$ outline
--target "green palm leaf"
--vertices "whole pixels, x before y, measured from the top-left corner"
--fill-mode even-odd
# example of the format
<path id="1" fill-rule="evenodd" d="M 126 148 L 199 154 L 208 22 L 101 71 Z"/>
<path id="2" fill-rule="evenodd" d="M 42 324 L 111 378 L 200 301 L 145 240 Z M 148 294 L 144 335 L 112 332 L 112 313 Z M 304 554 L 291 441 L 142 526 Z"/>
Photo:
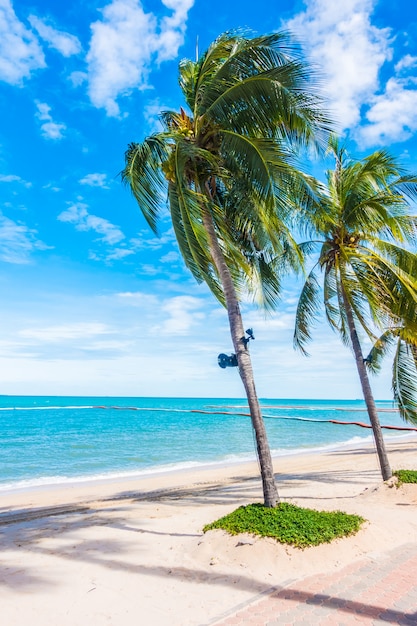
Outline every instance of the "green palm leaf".
<path id="1" fill-rule="evenodd" d="M 125 167 L 122 173 L 122 181 L 129 186 L 145 218 L 153 231 L 157 232 L 156 222 L 166 195 L 166 182 L 161 167 L 169 155 L 169 149 L 163 137 L 154 135 L 149 137 L 141 144 L 134 143 L 130 144 L 125 156 Z"/>
<path id="2" fill-rule="evenodd" d="M 299 349 L 306 355 L 309 355 L 305 348 L 306 343 L 311 339 L 311 333 L 310 328 L 315 323 L 320 306 L 320 302 L 319 298 L 321 290 L 315 273 L 316 267 L 314 267 L 307 277 L 301 292 L 297 306 L 296 315 L 295 329 L 293 341 L 295 347 Z"/>
<path id="3" fill-rule="evenodd" d="M 394 360 L 392 383 L 395 401 L 402 417 L 406 421 L 417 425 L 417 355 L 416 350 L 401 339 L 398 344 Z"/>

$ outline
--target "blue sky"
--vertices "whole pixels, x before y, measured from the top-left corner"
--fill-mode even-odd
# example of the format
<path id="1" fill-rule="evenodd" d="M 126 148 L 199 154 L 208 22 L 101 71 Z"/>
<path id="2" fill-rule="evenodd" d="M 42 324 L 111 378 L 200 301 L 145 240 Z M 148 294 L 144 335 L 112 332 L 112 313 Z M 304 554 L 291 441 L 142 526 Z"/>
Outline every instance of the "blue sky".
<path id="1" fill-rule="evenodd" d="M 342 3 L 329 0 L 290 1 L 202 0 L 75 0 L 66 3 L 49 0 L 0 0 L 0 285 L 2 296 L 0 315 L 0 394 L 176 396 L 243 396 L 237 370 L 218 368 L 217 353 L 232 351 L 225 312 L 203 286 L 197 285 L 181 263 L 167 214 L 161 224 L 161 238 L 154 238 L 120 179 L 125 149 L 130 141 L 139 141 L 157 128 L 158 111 L 183 104 L 177 82 L 177 62 L 184 57 L 195 58 L 197 41 L 201 51 L 222 31 L 245 26 L 259 34 L 287 28 L 293 32 L 311 61 L 321 69 L 325 95 L 338 123 L 339 131 L 349 138 L 351 152 L 358 157 L 387 146 L 410 171 L 417 171 L 416 153 L 417 105 L 417 20 L 409 0 L 346 0 Z M 294 280 L 287 282 L 280 309 L 269 319 L 249 304 L 242 305 L 246 325 L 254 328 L 256 340 L 250 343 L 259 395 L 266 398 L 359 398 L 361 394 L 352 356 L 325 326 L 318 324 L 308 360 L 292 349 L 293 316 L 299 287 Z M 388 369 L 372 382 L 377 398 L 391 398 Z M 321 161 L 311 165 L 317 174 L 326 167 Z"/>

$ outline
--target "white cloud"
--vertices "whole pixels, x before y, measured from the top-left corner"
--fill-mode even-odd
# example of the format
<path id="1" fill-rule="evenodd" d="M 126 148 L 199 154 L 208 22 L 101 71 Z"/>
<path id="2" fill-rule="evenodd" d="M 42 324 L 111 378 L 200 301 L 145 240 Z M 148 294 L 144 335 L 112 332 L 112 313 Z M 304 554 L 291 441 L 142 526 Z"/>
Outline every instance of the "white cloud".
<path id="1" fill-rule="evenodd" d="M 200 322 L 205 316 L 201 310 L 203 303 L 200 299 L 190 296 L 176 296 L 165 302 L 160 309 L 160 314 L 166 315 L 165 319 L 159 324 L 153 327 L 152 332 L 158 335 L 187 335 L 195 324 Z"/>
<path id="2" fill-rule="evenodd" d="M 367 124 L 358 129 L 355 134 L 360 144 L 364 147 L 376 145 L 388 145 L 393 142 L 408 140 L 417 130 L 417 92 L 415 79 L 403 79 L 391 78 L 387 83 L 384 93 L 374 97 L 370 107 L 366 114 Z"/>
<path id="3" fill-rule="evenodd" d="M 140 268 L 140 273 L 143 275 L 151 276 L 155 276 L 159 273 L 160 269 L 159 271 L 155 266 L 148 264 L 142 264 Z"/>
<path id="4" fill-rule="evenodd" d="M 17 17 L 14 11 L 10 0 L 0 0 L 0 79 L 13 85 L 17 85 L 21 84 L 24 78 L 30 77 L 32 71 L 46 67 L 44 56 L 43 52 L 35 36 L 24 25 Z"/>
<path id="5" fill-rule="evenodd" d="M 89 96 L 94 106 L 105 108 L 108 115 L 119 116 L 120 110 L 116 101 L 119 96 L 130 93 L 133 89 L 146 87 L 148 74 L 151 68 L 152 61 L 155 57 L 160 61 L 175 58 L 182 43 L 188 11 L 194 0 L 170 0 L 162 3 L 174 12 L 172 16 L 163 18 L 159 24 L 154 14 L 145 12 L 139 0 L 114 0 L 102 10 L 103 19 L 91 24 L 92 36 L 87 56 L 89 85 Z"/>
<path id="6" fill-rule="evenodd" d="M 376 0 L 345 0 L 344 2 L 330 3 L 326 0 L 308 0 L 306 11 L 287 22 L 286 27 L 294 32 L 308 54 L 309 58 L 323 70 L 325 76 L 324 85 L 333 113 L 343 129 L 352 128 L 360 123 L 360 107 L 370 99 L 379 87 L 378 74 L 383 64 L 391 58 L 392 52 L 390 46 L 390 30 L 374 27 L 371 22 L 371 16 Z"/>
<path id="7" fill-rule="evenodd" d="M 416 66 L 417 64 L 417 57 L 407 54 L 395 65 L 395 71 L 400 73 L 403 69 L 408 70 L 408 69 Z"/>
<path id="8" fill-rule="evenodd" d="M 42 294 L 18 290 L 5 300 L 0 331 L 0 360 L 3 393 L 20 394 L 23 387 L 26 393 L 64 395 L 189 396 L 244 397 L 237 370 L 218 368 L 217 354 L 233 352 L 226 312 L 201 286 L 191 285 L 189 295 L 195 296 L 195 308 L 191 300 L 189 308 L 170 298 L 170 289 L 181 289 L 184 285 L 154 285 L 158 293 L 137 292 L 115 292 L 110 288 L 104 295 L 100 286 L 91 283 L 85 292 L 49 294 L 46 302 Z M 270 327 L 254 308 L 244 307 L 245 328 L 253 326 L 256 339 L 250 346 L 259 397 L 340 398 L 359 398 L 361 391 L 352 355 L 323 321 L 311 346 L 311 358 L 306 358 L 293 350 L 291 319 L 277 325 L 276 319 L 281 317 L 282 311 L 275 312 Z M 372 385 L 377 397 L 389 398 L 389 374 L 373 379 Z M 19 304 L 9 312 L 7 306 L 12 299 Z M 185 311 L 189 316 L 188 329 L 182 318 Z M 175 317 L 181 326 L 175 327 Z M 154 325 L 159 322 L 164 331 Z M 203 313 L 205 317 L 193 315 Z"/>
<path id="9" fill-rule="evenodd" d="M 152 326 L 149 331 L 150 335 L 162 335 L 167 336 L 188 335 L 190 331 L 206 319 L 206 314 L 208 311 L 207 299 L 186 295 L 167 297 L 163 295 L 150 294 L 145 292 L 121 292 L 117 294 L 118 301 L 130 307 L 138 307 L 141 311 L 142 321 L 150 322 L 154 322 L 157 316 L 158 323 Z M 217 303 L 210 298 L 214 307 L 218 307 Z M 222 309 L 224 317 L 226 315 L 224 309 Z"/>
<path id="10" fill-rule="evenodd" d="M 86 204 L 81 203 L 70 204 L 68 209 L 60 214 L 57 219 L 63 222 L 67 222 L 75 225 L 76 230 L 81 231 L 88 231 L 92 230 L 102 235 L 101 240 L 109 245 L 113 245 L 122 241 L 125 237 L 121 230 L 106 219 L 88 213 Z"/>
<path id="11" fill-rule="evenodd" d="M 155 99 L 148 102 L 145 106 L 143 110 L 143 114 L 147 125 L 147 131 L 149 134 L 162 131 L 163 127 L 160 120 L 160 114 L 162 110 L 166 110 L 171 108 L 167 106 L 165 107 L 161 106 L 159 99 Z"/>
<path id="12" fill-rule="evenodd" d="M 88 76 L 86 72 L 78 71 L 74 71 L 69 75 L 69 79 L 75 88 L 79 86 L 88 80 Z"/>
<path id="13" fill-rule="evenodd" d="M 27 342 L 22 340 L 18 341 L 14 338 L 12 340 L 8 339 L 0 339 L 0 353 L 4 359 L 5 358 L 10 359 L 18 357 L 23 358 L 36 358 L 37 356 L 36 352 L 27 349 Z"/>
<path id="14" fill-rule="evenodd" d="M 117 298 L 130 305 L 143 307 L 145 305 L 152 309 L 158 305 L 158 301 L 155 295 L 144 292 L 120 292 L 116 294 Z"/>
<path id="15" fill-rule="evenodd" d="M 77 54 L 81 51 L 81 45 L 77 37 L 73 35 L 56 29 L 48 24 L 37 16 L 32 15 L 28 18 L 31 25 L 37 32 L 41 38 L 65 57 L 68 57 Z"/>
<path id="16" fill-rule="evenodd" d="M 34 328 L 20 330 L 17 334 L 21 337 L 42 342 L 55 342 L 68 341 L 80 339 L 87 339 L 113 332 L 103 323 L 96 323 L 88 322 L 86 323 L 75 323 L 63 325 L 54 325 L 46 327 Z"/>
<path id="17" fill-rule="evenodd" d="M 56 193 L 62 191 L 62 189 L 54 184 L 52 183 L 48 183 L 42 187 L 44 188 L 42 189 L 47 189 L 52 191 Z"/>
<path id="18" fill-rule="evenodd" d="M 124 248 L 114 248 L 106 257 L 106 261 L 119 260 L 131 255 L 134 254 L 134 251 L 130 249 Z"/>
<path id="19" fill-rule="evenodd" d="M 14 221 L 5 216 L 0 213 L 0 261 L 15 264 L 25 264 L 30 262 L 30 255 L 37 250 L 43 250 L 51 248 L 37 238 L 37 231 L 29 228 L 23 223 Z"/>
<path id="20" fill-rule="evenodd" d="M 286 27 L 295 33 L 311 60 L 324 71 L 324 88 L 340 130 L 349 129 L 361 148 L 408 140 L 417 129 L 417 82 L 414 75 L 417 62 L 417 57 L 407 54 L 393 64 L 393 37 L 390 29 L 373 26 L 371 19 L 376 0 L 346 0 L 342 3 L 330 3 L 326 0 L 307 0 L 307 9 L 286 23 Z M 381 85 L 381 70 L 389 76 L 385 85 Z"/>
<path id="21" fill-rule="evenodd" d="M 194 0 L 161 0 L 165 6 L 173 11 L 173 16 L 165 17 L 162 21 L 160 34 L 158 38 L 158 61 L 168 60 L 173 58 L 177 55 L 179 47 L 182 46 L 188 12 L 194 4 Z"/>
<path id="22" fill-rule="evenodd" d="M 18 183 L 23 185 L 28 188 L 32 187 L 32 183 L 27 181 L 26 181 L 19 176 L 10 174 L 8 175 L 1 175 L 0 173 L 0 182 L 9 183 L 17 182 Z"/>
<path id="23" fill-rule="evenodd" d="M 93 173 L 85 176 L 85 177 L 79 180 L 80 184 L 87 185 L 93 187 L 100 187 L 105 189 L 109 189 L 107 182 L 107 175 L 102 173 Z"/>
<path id="24" fill-rule="evenodd" d="M 163 263 L 167 263 L 169 264 L 179 262 L 177 261 L 181 258 L 178 252 L 174 251 L 171 251 L 166 254 L 160 258 L 160 262 Z"/>
<path id="25" fill-rule="evenodd" d="M 42 122 L 41 127 L 42 135 L 49 139 L 58 140 L 63 138 L 63 131 L 66 130 L 66 124 L 54 122 L 52 116 L 50 115 L 51 107 L 45 103 L 36 102 L 37 110 L 36 117 Z"/>
<path id="26" fill-rule="evenodd" d="M 172 243 L 176 241 L 174 230 L 171 226 L 167 231 L 164 232 L 158 237 L 153 236 L 150 230 L 142 230 L 138 233 L 139 237 L 131 238 L 131 244 L 137 249 L 147 249 L 158 250 L 164 245 Z"/>

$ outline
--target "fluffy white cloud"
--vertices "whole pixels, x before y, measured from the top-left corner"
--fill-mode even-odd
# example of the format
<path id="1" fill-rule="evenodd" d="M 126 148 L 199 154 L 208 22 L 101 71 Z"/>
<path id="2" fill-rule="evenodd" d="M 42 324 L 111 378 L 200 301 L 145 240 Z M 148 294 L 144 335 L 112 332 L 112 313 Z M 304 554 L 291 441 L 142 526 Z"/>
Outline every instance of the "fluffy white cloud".
<path id="1" fill-rule="evenodd" d="M 75 71 L 70 74 L 68 78 L 74 87 L 77 87 L 81 85 L 88 80 L 88 76 L 86 72 L 79 71 Z"/>
<path id="2" fill-rule="evenodd" d="M 310 59 L 324 71 L 324 88 L 336 120 L 343 129 L 352 128 L 360 122 L 360 110 L 363 103 L 369 100 L 378 88 L 378 73 L 383 63 L 391 57 L 389 29 L 381 29 L 372 25 L 370 17 L 376 0 L 346 0 L 341 3 L 330 3 L 326 0 L 308 0 L 306 11 L 287 22 L 286 26 L 293 31 L 307 52 Z"/>
<path id="3" fill-rule="evenodd" d="M 81 184 L 93 187 L 100 187 L 106 189 L 110 188 L 107 183 L 107 175 L 102 173 L 91 173 L 79 180 L 80 184 Z"/>
<path id="4" fill-rule="evenodd" d="M 46 66 L 43 52 L 34 34 L 26 28 L 22 22 L 18 19 L 9 0 L 0 0 L 0 79 L 8 83 L 15 85 L 21 84 L 24 78 L 28 78 L 33 70 L 43 68 Z"/>
<path id="5" fill-rule="evenodd" d="M 50 114 L 51 107 L 45 103 L 36 102 L 37 109 L 36 118 L 42 122 L 41 127 L 42 135 L 46 138 L 54 140 L 59 140 L 63 138 L 63 133 L 66 129 L 66 125 L 62 123 L 55 122 Z"/>
<path id="6" fill-rule="evenodd" d="M 194 4 L 194 0 L 161 0 L 165 6 L 173 11 L 173 16 L 165 17 L 162 21 L 158 41 L 157 55 L 158 61 L 168 60 L 173 58 L 177 55 L 179 47 L 182 46 L 188 12 Z"/>
<path id="7" fill-rule="evenodd" d="M 176 296 L 166 301 L 162 306 L 160 310 L 163 321 L 152 329 L 152 332 L 158 335 L 187 335 L 195 324 L 200 322 L 205 316 L 201 309 L 203 303 L 200 299 L 190 296 Z"/>
<path id="8" fill-rule="evenodd" d="M 77 37 L 73 35 L 56 29 L 48 24 L 37 16 L 31 15 L 29 17 L 29 21 L 34 30 L 36 30 L 40 37 L 49 44 L 50 47 L 55 49 L 64 56 L 67 57 L 77 54 L 81 51 L 81 45 Z"/>
<path id="9" fill-rule="evenodd" d="M 393 48 L 393 36 L 389 28 L 378 28 L 372 24 L 372 13 L 377 0 L 346 0 L 342 3 L 330 3 L 326 0 L 307 0 L 307 9 L 288 22 L 285 26 L 295 33 L 309 57 L 324 73 L 324 87 L 330 106 L 340 130 L 348 129 L 362 148 L 407 140 L 417 129 L 417 82 L 412 74 L 417 64 L 417 57 L 407 54 L 392 65 Z M 389 77 L 383 86 L 381 72 L 382 68 Z"/>
<path id="10" fill-rule="evenodd" d="M 116 244 L 126 238 L 121 230 L 106 219 L 88 213 L 87 209 L 87 205 L 80 203 L 71 204 L 68 209 L 60 214 L 57 219 L 63 222 L 67 222 L 75 225 L 76 230 L 81 231 L 88 231 L 92 230 L 101 235 L 101 240 L 110 245 Z"/>
<path id="11" fill-rule="evenodd" d="M 404 70 L 408 70 L 409 68 L 416 67 L 417 65 L 417 57 L 407 54 L 395 65 L 395 71 L 400 73 Z"/>
<path id="12" fill-rule="evenodd" d="M 374 97 L 370 107 L 366 114 L 367 124 L 359 128 L 355 134 L 359 143 L 364 147 L 376 145 L 388 145 L 392 142 L 408 140 L 417 130 L 417 79 L 404 79 L 390 78 L 383 93 Z"/>
<path id="13" fill-rule="evenodd" d="M 96 22 L 91 25 L 92 35 L 87 60 L 88 64 L 89 96 L 94 106 L 106 109 L 108 115 L 117 116 L 120 111 L 116 100 L 119 96 L 129 93 L 135 88 L 142 88 L 146 86 L 152 60 L 162 61 L 175 58 L 182 43 L 188 11 L 193 4 L 193 0 L 167 0 L 163 4 L 173 11 L 173 15 L 158 21 L 154 14 L 145 12 L 139 0 L 114 0 L 102 10 L 102 20 Z"/>
<path id="14" fill-rule="evenodd" d="M 0 261 L 15 264 L 25 264 L 30 262 L 30 256 L 34 251 L 48 249 L 49 247 L 37 238 L 37 231 L 29 228 L 24 224 L 20 222 L 16 222 L 5 216 L 0 213 Z"/>

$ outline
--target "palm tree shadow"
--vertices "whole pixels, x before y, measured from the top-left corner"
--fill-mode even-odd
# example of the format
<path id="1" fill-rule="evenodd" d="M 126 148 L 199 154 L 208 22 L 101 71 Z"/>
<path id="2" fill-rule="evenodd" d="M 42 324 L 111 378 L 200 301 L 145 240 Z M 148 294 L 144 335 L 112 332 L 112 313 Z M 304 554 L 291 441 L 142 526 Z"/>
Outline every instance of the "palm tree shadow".
<path id="1" fill-rule="evenodd" d="M 265 583 L 250 576 L 223 574 L 217 571 L 179 566 L 137 564 L 122 560 L 120 556 L 129 552 L 128 545 L 121 541 L 107 541 L 92 540 L 79 542 L 77 546 L 69 545 L 67 549 L 61 549 L 59 554 L 61 558 L 73 561 L 88 562 L 115 571 L 127 572 L 132 575 L 177 579 L 181 581 L 194 581 L 199 584 L 207 584 L 233 588 L 251 592 L 251 602 L 255 593 L 261 596 L 269 595 L 274 600 L 290 600 L 294 605 L 307 604 L 326 607 L 340 613 L 364 616 L 393 624 L 404 623 L 417 623 L 417 613 L 406 613 L 393 609 L 364 603 L 326 594 L 309 593 L 295 588 L 293 582 L 291 587 L 275 587 L 272 593 Z M 52 580 L 34 576 L 20 570 L 19 576 L 10 581 L 0 576 L 0 584 L 5 585 L 9 584 L 22 589 L 32 591 L 46 586 L 49 590 Z M 25 548 L 29 553 L 50 554 L 50 549 L 39 544 L 29 531 L 26 537 L 30 544 Z M 66 519 L 67 530 L 70 534 L 73 530 Z M 217 616 L 215 622 L 228 616 L 224 614 Z"/>
<path id="2" fill-rule="evenodd" d="M 287 600 L 295 604 L 304 604 L 325 607 L 332 609 L 339 613 L 345 613 L 364 616 L 369 619 L 381 620 L 384 622 L 394 624 L 417 624 L 417 612 L 411 613 L 406 613 L 400 610 L 393 609 L 351 600 L 342 597 L 316 593 L 312 593 L 297 589 L 292 584 L 291 588 L 278 589 L 269 596 L 275 600 Z M 339 620 L 343 621 L 342 616 Z"/>
<path id="3" fill-rule="evenodd" d="M 372 447 L 360 447 L 355 448 L 351 448 L 344 450 L 340 449 L 336 451 L 328 452 L 329 456 L 341 456 L 364 455 L 376 455 L 376 450 Z M 415 453 L 415 445 L 410 444 L 409 447 L 400 447 L 398 448 L 390 447 L 389 452 L 390 454 L 399 453 Z"/>
<path id="4" fill-rule="evenodd" d="M 17 567 L 4 563 L 0 563 L 0 587 L 7 587 L 13 590 L 22 589 L 26 591 L 35 592 L 37 588 L 47 587 L 51 589 L 51 593 L 57 582 L 51 577 L 47 578 L 46 576 L 41 575 L 37 569 L 29 568 L 28 566 L 22 567 Z"/>
<path id="5" fill-rule="evenodd" d="M 135 550 L 147 549 L 146 534 L 198 538 L 198 534 L 164 532 L 147 527 L 140 523 L 136 526 L 125 522 L 123 514 L 127 506 L 120 504 L 104 510 L 97 507 L 83 507 L 81 511 L 77 508 L 48 516 L 47 509 L 41 519 L 39 510 L 36 519 L 13 521 L 5 526 L 5 548 L 23 551 L 18 562 L 30 562 L 30 555 L 51 556 L 51 547 L 47 539 L 52 539 L 56 547 L 53 551 L 54 556 L 66 561 L 88 563 L 117 572 L 124 572 L 137 577 L 160 577 L 163 581 L 168 578 L 242 590 L 250 593 L 253 600 L 254 594 L 271 593 L 271 586 L 251 575 L 223 573 L 216 568 L 211 569 L 178 565 L 141 563 L 131 557 L 131 541 L 112 539 L 81 539 L 76 533 L 81 529 L 107 526 L 119 531 L 143 535 L 145 541 L 136 545 Z M 310 593 L 292 588 L 275 587 L 271 598 L 291 600 L 294 604 L 310 604 L 327 607 L 340 613 L 359 614 L 380 619 L 388 623 L 398 623 L 406 619 L 410 623 L 416 623 L 417 614 L 408 614 L 331 595 Z M 51 589 L 51 585 L 59 586 L 59 580 L 53 580 L 45 574 L 46 568 L 41 572 L 11 564 L 0 572 L 0 586 L 34 592 L 38 589 Z M 197 495 L 207 504 L 207 494 L 211 490 L 205 489 Z M 162 498 L 167 505 L 170 498 Z"/>
<path id="6" fill-rule="evenodd" d="M 22 567 L 20 562 L 25 561 L 30 562 L 30 555 L 47 556 L 52 555 L 60 559 L 92 564 L 114 571 L 126 572 L 131 575 L 167 578 L 168 577 L 199 582 L 236 587 L 236 583 L 241 589 L 259 592 L 265 589 L 265 584 L 250 577 L 242 577 L 238 584 L 235 576 L 197 568 L 189 568 L 178 565 L 150 565 L 123 558 L 123 554 L 128 558 L 132 550 L 131 541 L 118 540 L 82 539 L 76 540 L 77 532 L 84 528 L 90 529 L 95 526 L 107 526 L 118 530 L 139 533 L 143 535 L 150 534 L 197 538 L 203 535 L 182 533 L 160 532 L 140 527 L 129 526 L 123 522 L 123 518 L 108 517 L 102 514 L 98 517 L 91 515 L 81 517 L 75 512 L 71 514 L 63 515 L 41 525 L 27 524 L 9 525 L 11 537 L 3 543 L 3 551 L 11 548 L 19 550 L 19 564 L 0 569 L 0 585 L 28 591 L 45 588 L 50 588 L 51 580 L 38 572 L 34 574 L 28 566 Z M 58 546 L 52 550 L 47 539 L 52 539 Z M 143 544 L 135 547 L 147 551 L 146 539 Z M 55 580 L 55 585 L 60 584 Z"/>

